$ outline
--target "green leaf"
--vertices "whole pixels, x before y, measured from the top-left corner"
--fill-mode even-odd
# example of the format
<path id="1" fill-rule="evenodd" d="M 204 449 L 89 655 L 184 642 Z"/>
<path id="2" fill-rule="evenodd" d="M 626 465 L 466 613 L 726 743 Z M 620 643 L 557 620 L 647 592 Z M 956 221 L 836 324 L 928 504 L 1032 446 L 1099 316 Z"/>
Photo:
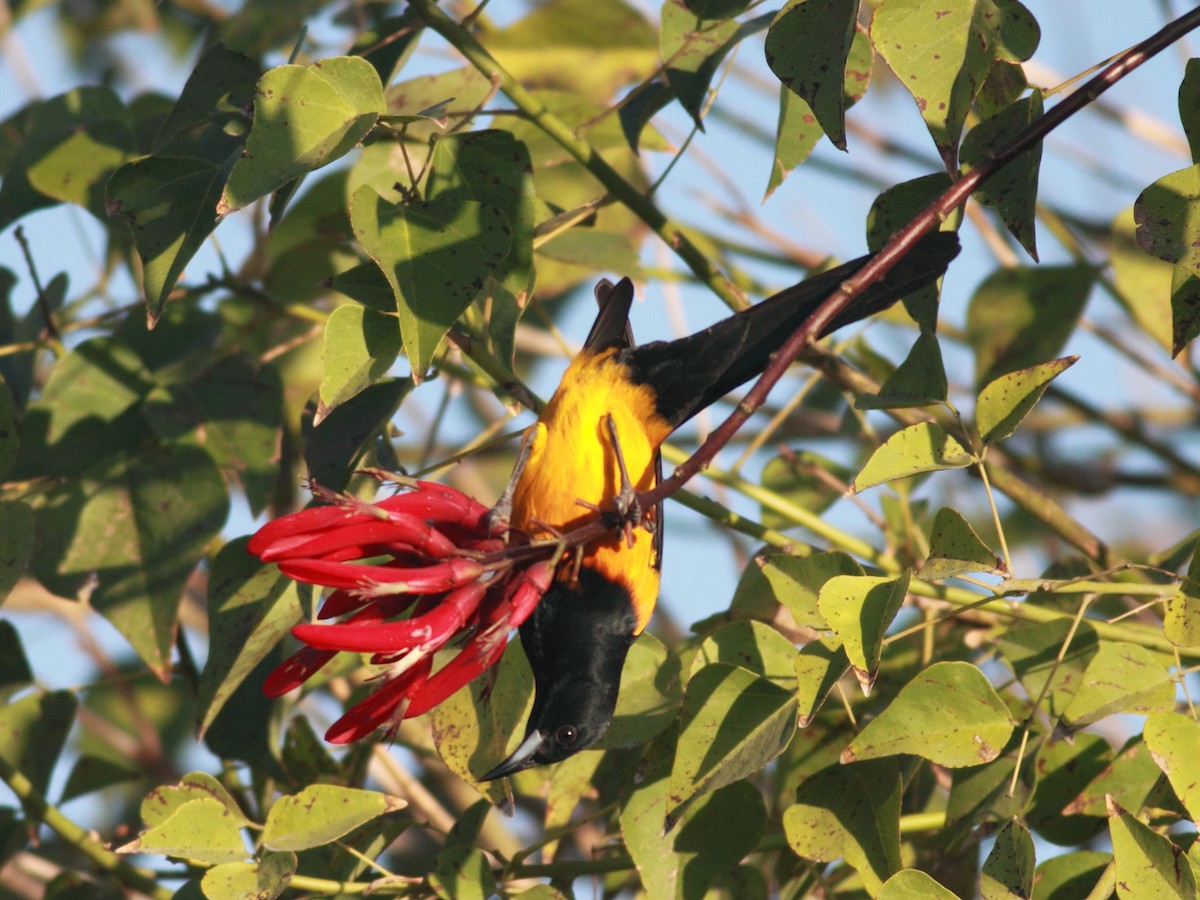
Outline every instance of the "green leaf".
<path id="1" fill-rule="evenodd" d="M 1181 82 L 1178 94 L 1178 104 L 1181 123 L 1187 137 L 1193 162 L 1200 162 L 1200 59 L 1189 59 L 1186 64 L 1184 77 Z"/>
<path id="2" fill-rule="evenodd" d="M 1039 45 L 1041 36 L 1040 27 L 1031 12 L 1018 0 L 998 0 L 997 5 L 1001 14 L 1001 20 L 999 26 L 999 45 L 997 49 L 999 59 L 1017 63 L 1024 62 L 1031 58 Z"/>
<path id="3" fill-rule="evenodd" d="M 988 383 L 979 395 L 976 406 L 977 427 L 984 445 L 997 443 L 1011 435 L 1036 404 L 1051 381 L 1079 360 L 1079 356 L 1069 356 L 1030 367 L 1010 372 Z"/>
<path id="4" fill-rule="evenodd" d="M 414 381 L 420 383 L 443 336 L 484 287 L 484 279 L 504 261 L 511 247 L 511 229 L 503 212 L 493 206 L 446 196 L 435 202 L 391 206 L 368 186 L 356 191 L 351 202 L 351 218 L 358 241 L 383 271 L 396 295 L 403 346 L 411 364 Z"/>
<path id="5" fill-rule="evenodd" d="M 263 845 L 272 851 L 298 851 L 330 843 L 369 821 L 408 806 L 405 801 L 376 792 L 324 784 L 315 784 L 307 787 L 298 794 L 281 797 L 269 810 L 262 836 Z"/>
<path id="6" fill-rule="evenodd" d="M 739 31 L 739 24 L 731 19 L 704 19 L 688 8 L 685 0 L 668 0 L 663 4 L 661 14 L 660 53 L 666 65 L 667 82 L 682 105 L 703 132 L 703 112 L 708 100 L 709 87 L 720 63 L 734 45 Z"/>
<path id="7" fill-rule="evenodd" d="M 679 818 L 684 809 L 699 796 L 752 774 L 781 753 L 790 741 L 796 727 L 797 705 L 793 694 L 770 681 L 741 668 L 723 663 L 715 663 L 701 669 L 688 683 L 682 710 L 679 742 L 671 774 L 666 816 L 669 829 Z"/>
<path id="8" fill-rule="evenodd" d="M 869 893 L 877 893 L 884 882 L 901 868 L 899 824 L 902 784 L 895 760 L 881 760 L 826 768 L 805 779 L 797 790 L 796 803 L 784 810 L 783 825 L 788 844 L 799 857 L 827 863 L 843 856 L 858 873 Z"/>
<path id="9" fill-rule="evenodd" d="M 677 717 L 683 694 L 679 659 L 660 641 L 644 630 L 631 647 L 623 668 L 617 703 L 611 725 L 595 746 L 603 749 L 644 745 L 671 725 Z"/>
<path id="10" fill-rule="evenodd" d="M 1173 266 L 1148 254 L 1137 242 L 1133 207 L 1128 207 L 1117 214 L 1110 226 L 1110 257 L 1118 300 L 1125 310 L 1145 333 L 1166 350 L 1174 355 L 1179 350 L 1174 350 L 1176 329 L 1174 325 L 1172 309 L 1173 280 L 1176 274 L 1186 275 Z"/>
<path id="11" fill-rule="evenodd" d="M 1104 642 L 1087 667 L 1078 690 L 1063 713 L 1063 724 L 1073 730 L 1093 723 L 1116 713 L 1145 713 L 1173 709 L 1176 688 L 1161 664 L 1146 648 L 1123 642 Z"/>
<path id="12" fill-rule="evenodd" d="M 488 859 L 479 848 L 465 846 L 450 846 L 438 853 L 433 871 L 428 874 L 429 885 L 441 900 L 484 900 L 495 895 L 496 888 L 495 881 Z"/>
<path id="13" fill-rule="evenodd" d="M 126 121 L 126 112 L 119 98 L 110 87 L 81 87 L 30 105 L 2 124 L 9 157 L 0 186 L 0 231 L 28 213 L 52 205 L 59 199 L 44 193 L 31 183 L 28 172 L 41 169 L 46 176 L 43 187 L 50 187 L 60 192 L 67 187 L 60 181 L 54 183 L 61 173 L 64 159 L 78 157 L 79 147 L 90 142 L 111 161 L 110 150 L 123 151 L 107 142 L 125 140 L 121 130 Z M 93 181 L 99 175 L 89 168 L 88 178 Z"/>
<path id="14" fill-rule="evenodd" d="M 332 289 L 349 297 L 371 310 L 394 313 L 396 309 L 396 298 L 389 282 L 379 267 L 371 263 L 364 263 L 332 277 L 330 284 Z"/>
<path id="15" fill-rule="evenodd" d="M 1118 897 L 1142 900 L 1152 898 L 1177 898 L 1189 900 L 1197 895 L 1196 879 L 1189 858 L 1167 838 L 1156 833 L 1110 799 L 1108 806 L 1110 836 L 1112 841 Z"/>
<path id="16" fill-rule="evenodd" d="M 106 758 L 90 754 L 84 754 L 78 758 L 72 767 L 59 800 L 60 804 L 111 786 L 141 779 L 144 775 L 143 771 Z"/>
<path id="17" fill-rule="evenodd" d="M 848 482 L 854 472 L 819 454 L 809 451 L 789 451 L 768 461 L 761 476 L 761 487 L 792 505 L 819 514 L 828 508 L 841 497 L 842 493 L 836 482 Z M 761 505 L 760 510 L 761 522 L 771 528 L 789 528 L 795 525 L 794 519 L 776 512 L 772 507 Z"/>
<path id="18" fill-rule="evenodd" d="M 931 529 L 929 554 L 917 573 L 918 577 L 927 580 L 941 579 L 974 572 L 985 572 L 1002 574 L 1007 571 L 1002 560 L 980 539 L 972 527 L 958 511 L 944 506 L 937 512 Z"/>
<path id="19" fill-rule="evenodd" d="M 900 578 L 872 576 L 840 575 L 828 580 L 820 590 L 817 606 L 827 623 L 844 645 L 847 657 L 865 694 L 869 695 L 878 669 L 884 635 L 904 602 L 912 572 L 906 570 Z"/>
<path id="20" fill-rule="evenodd" d="M 532 165 L 528 148 L 510 132 L 491 129 L 452 136 L 437 142 L 431 162 L 432 169 L 426 184 L 426 200 L 434 204 L 444 195 L 465 198 L 493 207 L 503 214 L 511 231 L 511 244 L 507 256 L 492 271 L 492 277 L 514 296 L 522 309 L 533 290 L 533 236 L 536 223 L 535 195 Z"/>
<path id="21" fill-rule="evenodd" d="M 867 245 L 870 252 L 878 252 L 895 233 L 951 186 L 950 178 L 944 172 L 920 177 L 893 186 L 880 194 L 873 203 L 867 217 Z M 905 309 L 922 330 L 937 332 L 940 287 L 936 282 L 902 297 Z M 956 230 L 961 223 L 961 208 L 949 216 L 944 229 Z"/>
<path id="22" fill-rule="evenodd" d="M 851 484 L 851 492 L 859 492 L 873 486 L 925 472 L 968 467 L 974 460 L 964 447 L 943 429 L 934 423 L 922 422 L 897 431 L 881 446 L 876 449 Z"/>
<path id="23" fill-rule="evenodd" d="M 74 719 L 77 706 L 76 698 L 68 690 L 28 695 L 0 706 L 0 757 L 24 775 L 38 794 L 46 796 L 53 772 Z M 29 815 L 35 820 L 40 818 L 32 808 Z"/>
<path id="24" fill-rule="evenodd" d="M 1083 681 L 1085 671 L 1097 653 L 1099 638 L 1093 626 L 1086 621 L 1080 621 L 1067 648 L 1062 649 L 1074 626 L 1071 620 L 1061 619 L 1046 623 L 1028 623 L 1007 629 L 999 639 L 998 648 L 1001 658 L 1012 670 L 1031 698 L 1040 697 L 1048 681 L 1053 680 L 1046 694 L 1046 712 L 1053 718 L 1058 718 L 1068 706 Z"/>
<path id="25" fill-rule="evenodd" d="M 286 890 L 296 869 L 297 859 L 294 853 L 280 853 L 264 852 L 256 862 L 233 862 L 214 866 L 205 872 L 201 883 L 206 900 L 273 900 Z"/>
<path id="26" fill-rule="evenodd" d="M 609 100 L 620 87 L 648 79 L 660 64 L 656 32 L 639 9 L 624 3 L 596 3 L 591 0 L 549 0 L 502 30 L 489 33 L 487 47 L 503 67 L 522 83 L 556 86 L 580 96 Z"/>
<path id="27" fill-rule="evenodd" d="M 975 766 L 990 762 L 1000 756 L 1015 726 L 1007 707 L 979 669 L 966 662 L 938 662 L 928 667 L 902 688 L 890 705 L 868 723 L 842 754 L 843 762 L 878 758 L 902 753 L 917 755 L 949 768 Z"/>
<path id="28" fill-rule="evenodd" d="M 206 449 L 229 479 L 241 485 L 252 512 L 259 515 L 265 508 L 278 479 L 283 425 L 283 390 L 277 370 L 262 366 L 247 356 L 239 354 L 225 359 L 186 382 L 175 382 L 154 390 L 147 398 L 142 411 L 150 426 L 163 442 L 186 441 Z"/>
<path id="29" fill-rule="evenodd" d="M 697 799 L 684 813 L 673 831 L 664 836 L 663 824 L 668 804 L 668 779 L 664 770 L 637 783 L 621 810 L 620 819 L 622 834 L 649 896 L 682 900 L 704 896 L 718 878 L 733 870 L 735 865 L 758 844 L 767 822 L 761 793 L 748 782 L 730 784 Z M 731 822 L 737 822 L 737 828 L 729 828 Z"/>
<path id="30" fill-rule="evenodd" d="M 34 542 L 34 515 L 28 505 L 21 500 L 0 500 L 0 606 L 5 601 L 22 576 L 30 559 Z"/>
<path id="31" fill-rule="evenodd" d="M 876 896 L 875 900 L 959 900 L 958 895 L 947 889 L 928 874 L 918 869 L 904 869 L 897 872 L 884 883 Z"/>
<path id="32" fill-rule="evenodd" d="M 997 834 L 995 842 L 982 867 L 980 892 L 984 900 L 1023 900 L 1031 895 L 1035 871 L 1035 857 L 1033 840 L 1028 831 L 1017 819 L 1009 819 Z"/>
<path id="33" fill-rule="evenodd" d="M 140 808 L 140 813 L 143 823 L 150 828 L 162 825 L 187 803 L 197 800 L 212 800 L 222 805 L 227 813 L 239 827 L 247 824 L 247 820 L 235 801 L 222 784 L 209 774 L 201 772 L 193 772 L 184 776 L 177 785 L 165 785 L 153 790 L 143 798 Z"/>
<path id="34" fill-rule="evenodd" d="M 326 322 L 324 337 L 324 376 L 320 390 L 321 402 L 328 408 L 336 407 L 380 378 L 390 370 L 401 350 L 400 334 L 395 317 L 350 304 L 336 308 Z"/>
<path id="35" fill-rule="evenodd" d="M 1081 732 L 1070 739 L 1046 740 L 1037 753 L 1038 783 L 1031 805 L 1026 812 L 1026 823 L 1042 838 L 1062 846 L 1080 846 L 1091 840 L 1106 827 L 1102 803 L 1097 815 L 1067 814 L 1063 811 L 1096 779 L 1102 775 L 1113 761 L 1114 752 L 1104 737 L 1088 732 Z"/>
<path id="36" fill-rule="evenodd" d="M 253 126 L 247 138 L 245 152 L 233 168 L 215 211 L 221 217 L 250 203 L 301 176 L 337 160 L 359 143 L 386 111 L 382 85 L 374 67 L 361 57 L 332 57 L 307 66 L 287 65 L 271 69 L 261 77 L 255 94 Z"/>
<path id="37" fill-rule="evenodd" d="M 1128 808 L 1141 809 L 1162 777 L 1162 773 L 1140 735 L 1134 735 L 1110 760 L 1104 770 L 1097 774 L 1079 794 L 1062 809 L 1065 816 L 1089 816 L 1103 817 L 1107 815 L 1107 796 Z"/>
<path id="38" fill-rule="evenodd" d="M 1034 260 L 1038 260 L 1035 227 L 1038 183 L 1043 145 L 1039 141 L 1035 146 L 1008 163 L 998 172 L 981 185 L 975 196 L 984 205 L 995 208 L 1009 230 Z M 1034 91 L 1027 97 L 1017 100 L 1005 109 L 979 123 L 965 136 L 961 150 L 963 163 L 967 170 L 973 170 L 1043 115 L 1042 93 Z"/>
<path id="39" fill-rule="evenodd" d="M 518 642 L 512 642 L 494 670 L 494 682 L 487 684 L 487 679 L 477 679 L 438 705 L 432 712 L 432 734 L 437 751 L 448 768 L 498 805 L 512 803 L 505 779 L 485 783 L 478 781 L 477 774 L 484 773 L 509 756 L 524 736 L 524 725 L 532 708 L 533 694 L 532 674 Z"/>
<path id="40" fill-rule="evenodd" d="M 144 422 L 136 413 L 137 402 L 151 390 L 151 377 L 132 348 L 116 337 L 100 337 L 85 341 L 69 352 L 54 368 L 39 398 L 28 406 L 20 424 L 20 454 L 11 474 L 15 479 L 60 475 L 72 478 L 106 458 L 134 449 L 149 436 Z"/>
<path id="41" fill-rule="evenodd" d="M 1152 757 L 1167 777 L 1177 796 L 1194 820 L 1200 817 L 1200 761 L 1195 750 L 1200 746 L 1200 723 L 1188 716 L 1174 712 L 1152 713 L 1147 719 L 1144 728 L 1143 737 Z"/>
<path id="42" fill-rule="evenodd" d="M 944 402 L 947 398 L 948 384 L 939 344 L 935 332 L 922 329 L 905 359 L 884 383 L 877 395 L 860 395 L 855 402 L 856 409 L 890 409 L 923 406 Z"/>
<path id="43" fill-rule="evenodd" d="M 1197 543 L 1186 575 L 1178 589 L 1167 602 L 1164 614 L 1163 632 L 1166 637 L 1175 645 L 1181 647 L 1193 647 L 1200 646 L 1200 543 Z M 0 598 L 4 594 L 0 590 Z"/>
<path id="44" fill-rule="evenodd" d="M 247 552 L 245 538 L 228 542 L 212 562 L 208 585 L 210 651 L 200 678 L 197 715 L 199 735 L 204 734 L 235 690 L 301 618 L 302 613 L 295 582 L 281 575 L 274 566 L 264 566 Z"/>
<path id="45" fill-rule="evenodd" d="M 420 15 L 415 7 L 409 6 L 400 15 L 383 18 L 358 32 L 348 54 L 365 58 L 376 70 L 383 85 L 388 85 L 415 51 L 423 34 L 423 23 Z"/>
<path id="46" fill-rule="evenodd" d="M 117 169 L 108 182 L 106 207 L 109 217 L 127 224 L 142 263 L 142 281 L 151 325 L 156 321 L 168 296 L 182 275 L 185 267 L 215 228 L 218 220 L 216 208 L 229 169 L 203 159 L 163 156 L 135 160 Z"/>
<path id="47" fill-rule="evenodd" d="M 764 623 L 751 620 L 739 620 L 724 625 L 706 637 L 692 659 L 690 676 L 695 676 L 702 667 L 717 662 L 738 666 L 790 690 L 795 687 L 795 648 L 779 631 Z"/>
<path id="48" fill-rule="evenodd" d="M 791 171 L 805 161 L 825 133 L 808 103 L 786 85 L 781 86 L 773 165 L 763 200 L 769 198 Z M 859 26 L 853 33 L 848 56 L 844 64 L 843 97 L 843 114 L 864 96 L 870 84 L 875 55 L 866 31 Z M 779 60 L 795 65 L 796 60 L 789 54 Z"/>
<path id="49" fill-rule="evenodd" d="M 785 86 L 804 100 L 834 145 L 842 150 L 846 149 L 845 127 L 846 95 L 844 77 L 856 28 L 857 0 L 790 0 L 772 23 L 765 42 L 766 63 Z"/>
<path id="50" fill-rule="evenodd" d="M 105 203 L 105 185 L 116 170 L 133 156 L 133 135 L 127 122 L 113 120 L 87 123 L 78 129 L 35 162 L 24 173 L 32 187 L 40 193 L 55 200 L 73 203 L 86 209 L 102 222 L 106 220 Z"/>
<path id="51" fill-rule="evenodd" d="M 1200 278 L 1187 274 L 1184 270 L 1176 268 L 1172 273 L 1171 311 L 1172 315 L 1172 339 L 1171 352 L 1172 356 L 1178 356 L 1186 346 L 1200 334 Z"/>
<path id="52" fill-rule="evenodd" d="M 197 798 L 188 800 L 176 808 L 162 821 L 145 830 L 137 839 L 117 849 L 117 853 L 147 853 L 194 860 L 204 863 L 219 864 L 245 860 L 249 855 L 238 821 L 220 801 L 210 798 Z"/>
<path id="53" fill-rule="evenodd" d="M 837 550 L 804 557 L 797 557 L 784 554 L 775 554 L 766 558 L 761 565 L 762 572 L 768 582 L 777 601 L 789 609 L 798 626 L 825 630 L 829 627 L 819 607 L 819 593 L 829 581 L 839 576 L 863 576 L 863 569 L 850 556 Z"/>
<path id="54" fill-rule="evenodd" d="M 954 769 L 951 773 L 951 787 L 946 803 L 946 828 L 958 833 L 985 823 L 1021 816 L 1035 790 L 1038 774 L 1036 767 L 1037 753 L 1043 740 L 1043 735 L 1035 734 L 1023 748 L 1019 735 L 1012 736 L 1005 747 L 1003 754 L 989 764 Z"/>
<path id="55" fill-rule="evenodd" d="M 188 78 L 178 99 L 160 128 L 155 143 L 155 152 L 160 153 L 181 132 L 214 122 L 245 119 L 254 97 L 254 89 L 262 73 L 261 65 L 243 54 L 229 49 L 219 42 L 207 47 Z"/>
<path id="56" fill-rule="evenodd" d="M 1146 188 L 1135 201 L 1134 210 L 1138 243 L 1152 256 L 1180 267 L 1193 276 L 1200 276 L 1200 165 L 1195 165 L 1164 176 Z"/>
<path id="57" fill-rule="evenodd" d="M 353 465 L 368 445 L 388 424 L 413 385 L 411 379 L 387 378 L 375 383 L 338 407 L 305 432 L 304 456 L 310 478 L 318 483 L 336 490 L 343 490 L 348 482 Z"/>
<path id="58" fill-rule="evenodd" d="M 19 635 L 14 625 L 6 619 L 0 619 L 0 703 L 5 703 L 10 695 L 25 688 L 33 682 L 33 675 Z"/>
<path id="59" fill-rule="evenodd" d="M 967 316 L 967 339 L 976 352 L 976 385 L 984 385 L 1005 374 L 1043 363 L 1058 356 L 1067 339 L 1073 332 L 1095 280 L 1095 270 L 1088 265 L 1042 267 L 1035 269 L 1005 268 L 988 277 L 971 298 Z M 1056 298 L 1054 303 L 1043 302 L 1048 295 Z"/>
<path id="60" fill-rule="evenodd" d="M 809 642 L 795 657 L 799 711 L 798 722 L 801 728 L 806 727 L 815 717 L 829 693 L 850 667 L 845 648 L 840 641 L 829 637 Z"/>
<path id="61" fill-rule="evenodd" d="M 60 483 L 40 498 L 34 525 L 38 538 L 31 565 L 35 575 L 52 590 L 69 596 L 85 584 L 91 588 L 91 603 L 128 641 L 149 668 L 164 681 L 168 679 L 180 600 L 187 581 L 211 539 L 218 534 L 228 515 L 228 490 L 214 461 L 203 449 L 185 444 L 174 444 L 102 462 L 75 479 Z"/>
<path id="62" fill-rule="evenodd" d="M 1050 858 L 1038 865 L 1035 875 L 1035 882 L 1032 900 L 1072 900 L 1076 898 L 1089 896 L 1112 859 L 1111 853 L 1082 850 Z"/>
<path id="63" fill-rule="evenodd" d="M 876 8 L 871 24 L 872 41 L 900 82 L 913 96 L 948 170 L 957 170 L 957 145 L 972 102 L 978 93 L 999 50 L 1000 13 L 993 0 L 886 0 Z"/>

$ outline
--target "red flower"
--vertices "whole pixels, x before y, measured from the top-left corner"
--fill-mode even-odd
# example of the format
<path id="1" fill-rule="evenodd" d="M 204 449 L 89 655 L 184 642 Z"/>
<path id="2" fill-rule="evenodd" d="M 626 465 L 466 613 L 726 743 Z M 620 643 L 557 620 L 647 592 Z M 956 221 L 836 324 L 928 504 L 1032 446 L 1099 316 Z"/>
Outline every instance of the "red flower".
<path id="1" fill-rule="evenodd" d="M 371 504 L 316 488 L 315 493 L 333 504 L 302 510 L 265 524 L 250 540 L 247 550 L 296 581 L 333 588 L 321 606 L 318 619 L 340 619 L 332 624 L 299 624 L 291 632 L 307 645 L 270 673 L 263 692 L 274 699 L 302 684 L 341 651 L 372 653 L 370 663 L 382 667 L 378 687 L 331 726 L 325 738 L 332 743 L 347 743 L 431 709 L 499 661 L 509 633 L 530 615 L 553 577 L 554 563 L 545 559 L 517 565 L 503 553 L 506 544 L 490 534 L 486 507 L 456 490 L 440 484 L 418 481 L 407 491 Z M 433 656 L 457 638 L 463 642 L 455 657 L 433 673 Z"/>

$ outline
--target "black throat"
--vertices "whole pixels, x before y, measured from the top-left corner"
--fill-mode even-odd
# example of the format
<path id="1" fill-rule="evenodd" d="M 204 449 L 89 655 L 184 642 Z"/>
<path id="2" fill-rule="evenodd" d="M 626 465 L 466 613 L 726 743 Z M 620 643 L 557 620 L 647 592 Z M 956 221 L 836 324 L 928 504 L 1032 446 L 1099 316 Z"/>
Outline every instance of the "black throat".
<path id="1" fill-rule="evenodd" d="M 615 704 L 624 662 L 633 640 L 637 622 L 629 591 L 584 566 L 575 583 L 555 582 L 520 629 L 521 640 L 535 677 L 536 695 L 531 722 L 538 722 L 540 709 L 557 684 L 571 683 L 592 685 L 599 695 L 593 712 L 605 712 L 610 718 Z"/>

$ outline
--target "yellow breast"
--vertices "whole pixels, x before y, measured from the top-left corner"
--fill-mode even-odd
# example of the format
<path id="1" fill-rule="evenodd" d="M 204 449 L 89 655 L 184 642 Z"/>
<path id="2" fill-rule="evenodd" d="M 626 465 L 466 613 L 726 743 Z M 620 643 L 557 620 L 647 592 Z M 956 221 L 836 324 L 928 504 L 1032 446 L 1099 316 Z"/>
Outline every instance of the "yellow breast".
<path id="1" fill-rule="evenodd" d="M 630 480 L 639 492 L 655 486 L 655 453 L 672 429 L 657 413 L 651 388 L 630 383 L 628 368 L 615 360 L 615 349 L 598 354 L 583 352 L 570 364 L 556 392 L 533 428 L 531 453 L 514 495 L 513 526 L 537 537 L 572 529 L 598 517 L 578 500 L 609 510 L 622 482 L 605 417 L 611 414 Z M 659 580 L 652 535 L 638 527 L 632 548 L 617 535 L 590 544 L 584 563 L 629 589 L 641 632 L 650 618 L 658 594 Z"/>

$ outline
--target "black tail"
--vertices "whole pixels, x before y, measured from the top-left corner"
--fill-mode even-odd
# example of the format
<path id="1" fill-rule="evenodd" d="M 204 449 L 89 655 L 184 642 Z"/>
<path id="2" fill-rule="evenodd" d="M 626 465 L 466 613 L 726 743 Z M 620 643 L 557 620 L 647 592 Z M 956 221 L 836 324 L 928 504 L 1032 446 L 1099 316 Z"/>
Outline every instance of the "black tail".
<path id="1" fill-rule="evenodd" d="M 638 382 L 655 388 L 658 412 L 675 427 L 740 385 L 764 371 L 770 357 L 837 287 L 863 267 L 870 258 L 866 256 L 816 275 L 698 333 L 675 341 L 649 343 L 624 352 Z M 822 332 L 821 336 L 887 308 L 905 295 L 929 284 L 942 275 L 959 250 L 957 234 L 939 231 L 926 237 L 880 282 L 869 287 Z"/>

